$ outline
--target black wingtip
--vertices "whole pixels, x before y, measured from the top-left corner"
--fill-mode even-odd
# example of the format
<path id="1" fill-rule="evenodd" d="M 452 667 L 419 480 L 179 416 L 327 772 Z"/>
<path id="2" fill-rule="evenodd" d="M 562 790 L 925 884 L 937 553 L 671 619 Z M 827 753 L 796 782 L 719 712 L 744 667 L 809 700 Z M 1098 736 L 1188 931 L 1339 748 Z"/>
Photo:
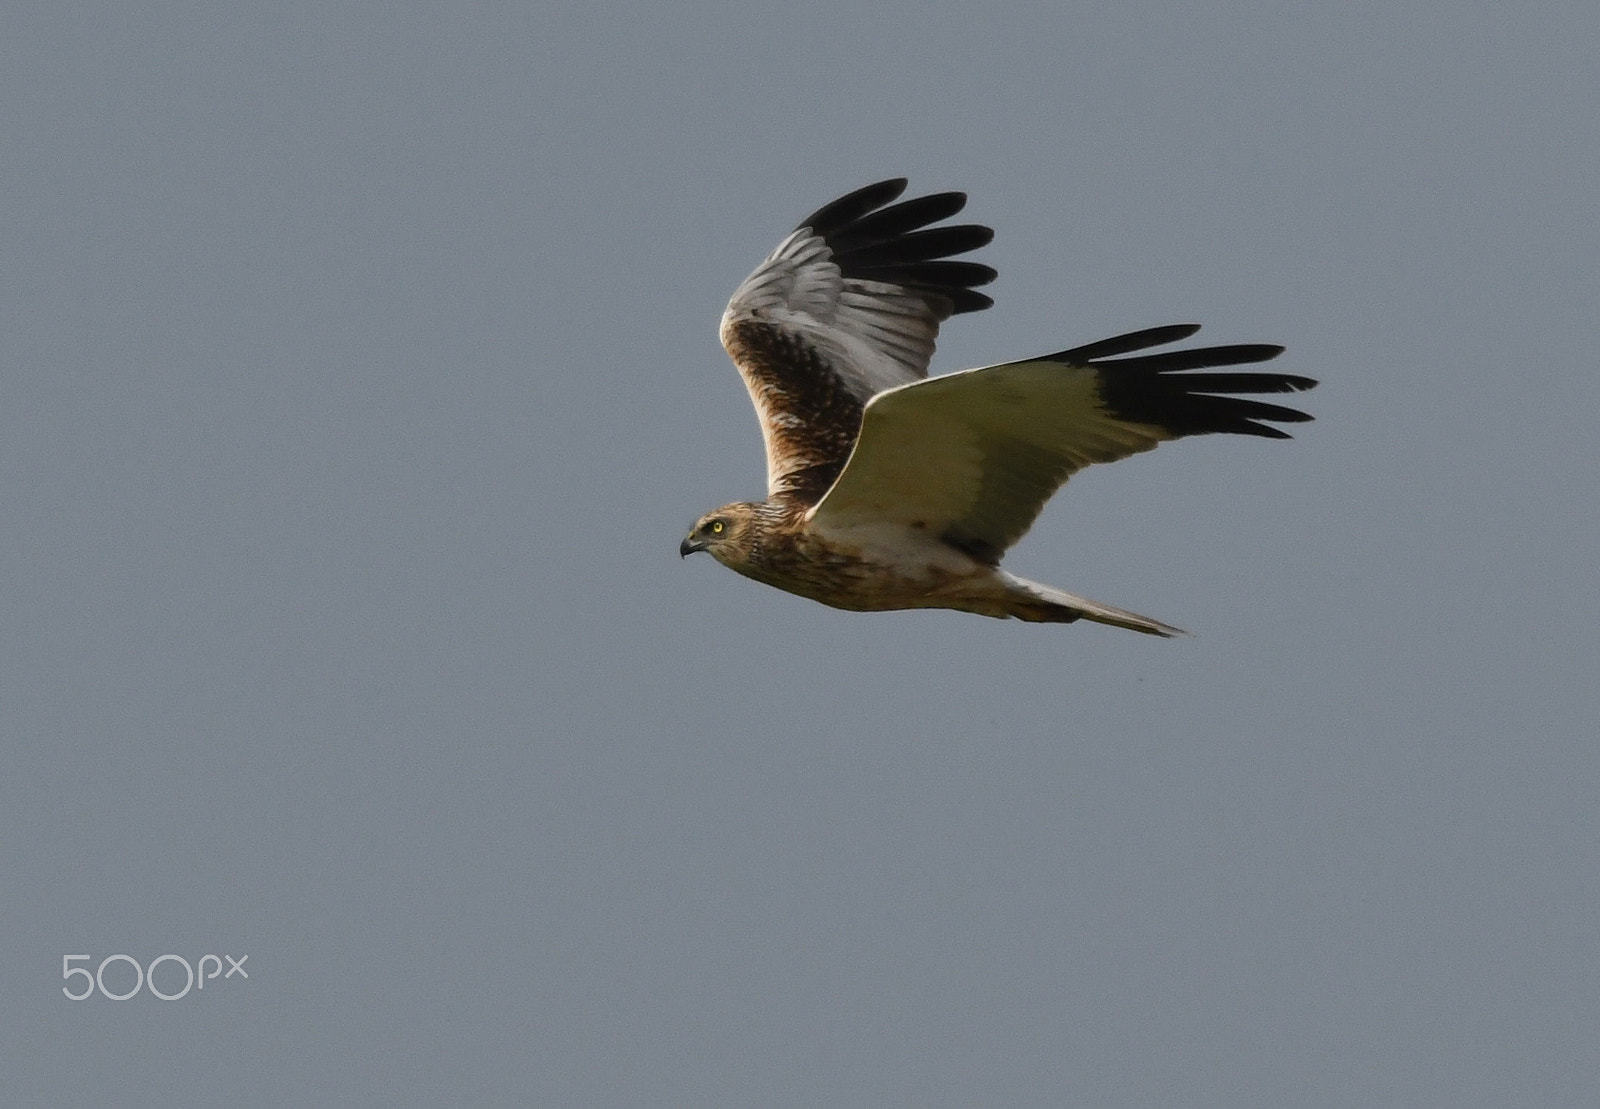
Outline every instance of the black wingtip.
<path id="1" fill-rule="evenodd" d="M 966 193 L 942 192 L 894 203 L 908 187 L 906 178 L 893 178 L 860 188 L 824 206 L 798 225 L 825 240 L 843 276 L 894 284 L 928 294 L 948 304 L 952 314 L 979 311 L 992 305 L 992 298 L 972 290 L 994 280 L 997 272 L 987 265 L 951 259 L 987 245 L 995 235 L 990 227 L 975 224 L 937 225 L 961 211 L 966 205 Z"/>
<path id="2" fill-rule="evenodd" d="M 1180 341 L 1193 335 L 1201 329 L 1201 325 L 1185 323 L 1144 329 L 1090 343 L 1051 355 L 1048 359 L 1076 365 L 1082 365 L 1094 360 L 1129 353 L 1133 351 Z"/>
<path id="3" fill-rule="evenodd" d="M 796 229 L 809 228 L 816 234 L 825 238 L 839 229 L 892 202 L 905 191 L 909 183 L 907 178 L 900 177 L 883 180 L 863 187 L 830 202 L 800 222 Z"/>
<path id="4" fill-rule="evenodd" d="M 1316 387 L 1317 380 L 1297 375 L 1256 371 L 1190 372 L 1261 363 L 1279 357 L 1286 348 L 1277 344 L 1238 344 L 1117 357 L 1190 337 L 1200 330 L 1198 325 L 1178 324 L 1135 332 L 1064 351 L 1048 359 L 1097 370 L 1102 403 L 1119 419 L 1161 427 L 1174 437 L 1211 433 L 1236 433 L 1271 438 L 1290 438 L 1288 433 L 1261 421 L 1296 423 L 1314 419 L 1303 411 L 1236 395 L 1303 391 Z"/>

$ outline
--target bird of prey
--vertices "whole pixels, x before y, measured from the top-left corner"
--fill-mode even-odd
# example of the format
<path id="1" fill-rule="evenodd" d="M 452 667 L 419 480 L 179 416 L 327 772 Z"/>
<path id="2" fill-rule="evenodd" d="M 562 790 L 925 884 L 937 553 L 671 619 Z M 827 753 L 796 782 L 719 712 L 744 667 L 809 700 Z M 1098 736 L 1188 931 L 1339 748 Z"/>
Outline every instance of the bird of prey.
<path id="1" fill-rule="evenodd" d="M 946 192 L 897 203 L 908 182 L 894 178 L 849 193 L 812 214 L 737 288 L 721 320 L 720 337 L 746 385 L 760 419 L 767 455 L 767 499 L 729 504 L 702 517 L 679 546 L 681 556 L 702 550 L 744 576 L 840 609 L 866 611 L 937 607 L 1035 622 L 1089 620 L 1159 636 L 1181 633 L 1175 626 L 1011 575 L 998 567 L 1002 555 L 1024 535 L 1050 497 L 1073 473 L 1093 463 L 1111 462 L 1183 436 L 1220 432 L 1288 439 L 1273 423 L 1311 420 L 1296 409 L 1236 396 L 1310 389 L 1315 380 L 1282 373 L 1222 370 L 1275 358 L 1284 348 L 1256 343 L 1136 354 L 1190 337 L 1199 325 L 1179 324 L 1138 331 L 1040 357 L 927 378 L 939 324 L 953 315 L 989 308 L 993 299 L 975 290 L 997 276 L 989 266 L 954 258 L 990 243 L 991 228 L 968 224 L 935 226 L 965 208 L 965 193 Z"/>

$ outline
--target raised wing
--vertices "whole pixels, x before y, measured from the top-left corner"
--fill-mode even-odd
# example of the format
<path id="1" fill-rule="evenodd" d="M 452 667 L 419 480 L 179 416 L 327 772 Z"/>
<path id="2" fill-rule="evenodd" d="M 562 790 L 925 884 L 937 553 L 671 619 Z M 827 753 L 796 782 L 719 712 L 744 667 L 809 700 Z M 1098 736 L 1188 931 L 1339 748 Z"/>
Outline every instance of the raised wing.
<path id="1" fill-rule="evenodd" d="M 972 289 L 995 278 L 992 267 L 949 259 L 990 242 L 993 230 L 977 225 L 928 226 L 960 212 L 967 198 L 959 191 L 936 194 L 888 206 L 907 188 L 903 178 L 866 187 L 834 201 L 809 217 L 737 289 L 721 320 L 721 338 L 746 384 L 761 421 L 767 456 L 769 496 L 788 493 L 814 503 L 833 483 L 855 443 L 866 402 L 877 393 L 925 377 L 940 322 L 952 314 L 989 308 L 992 299 Z"/>
<path id="2" fill-rule="evenodd" d="M 1198 325 L 1176 325 L 1132 333 L 1034 360 L 992 366 L 912 383 L 878 395 L 867 405 L 858 442 L 838 480 L 811 512 L 812 526 L 821 530 L 887 523 L 924 530 L 992 566 L 1027 531 L 1051 495 L 1075 472 L 1092 463 L 1113 461 L 1183 436 L 1222 432 L 1286 439 L 1288 434 L 1262 421 L 1301 422 L 1312 418 L 1299 410 L 1233 395 L 1305 390 L 1317 383 L 1306 377 L 1264 372 L 1182 372 L 1261 362 L 1277 356 L 1284 348 L 1272 345 L 1223 346 L 1117 358 L 1112 357 L 1186 338 L 1199 330 Z"/>

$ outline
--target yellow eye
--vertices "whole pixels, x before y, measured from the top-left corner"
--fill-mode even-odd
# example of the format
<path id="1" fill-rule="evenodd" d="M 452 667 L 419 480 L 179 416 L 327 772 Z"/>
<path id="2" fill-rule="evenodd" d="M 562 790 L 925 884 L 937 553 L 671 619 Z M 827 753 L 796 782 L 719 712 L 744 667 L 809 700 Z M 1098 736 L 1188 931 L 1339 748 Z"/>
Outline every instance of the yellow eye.
<path id="1" fill-rule="evenodd" d="M 711 531 L 716 534 L 722 533 L 724 529 L 724 523 L 721 521 L 714 521 L 711 526 Z"/>

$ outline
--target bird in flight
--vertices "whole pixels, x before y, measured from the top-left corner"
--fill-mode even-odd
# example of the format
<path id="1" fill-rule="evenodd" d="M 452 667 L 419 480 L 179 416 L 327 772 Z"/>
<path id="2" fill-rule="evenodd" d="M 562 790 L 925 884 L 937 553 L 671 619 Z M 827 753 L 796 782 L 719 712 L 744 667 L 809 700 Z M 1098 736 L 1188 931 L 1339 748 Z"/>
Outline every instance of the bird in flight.
<path id="1" fill-rule="evenodd" d="M 1012 575 L 998 567 L 1003 554 L 1021 539 L 1055 491 L 1082 467 L 1123 458 L 1184 436 L 1222 432 L 1288 439 L 1274 424 L 1311 420 L 1302 411 L 1237 395 L 1309 390 L 1314 379 L 1281 373 L 1222 369 L 1274 359 L 1284 348 L 1258 343 L 1138 353 L 1189 338 L 1199 325 L 1179 324 L 1137 331 L 1045 356 L 927 378 L 939 324 L 951 316 L 990 308 L 993 300 L 975 289 L 997 276 L 992 267 L 954 258 L 989 244 L 994 232 L 986 226 L 939 224 L 965 208 L 965 193 L 947 192 L 896 203 L 908 182 L 894 178 L 851 192 L 811 215 L 737 288 L 721 320 L 720 337 L 746 385 L 760 419 L 767 455 L 767 499 L 729 504 L 702 517 L 680 545 L 680 556 L 702 551 L 747 577 L 840 609 L 866 611 L 935 607 L 1036 622 L 1089 620 L 1159 636 L 1181 634 L 1171 625 Z"/>

